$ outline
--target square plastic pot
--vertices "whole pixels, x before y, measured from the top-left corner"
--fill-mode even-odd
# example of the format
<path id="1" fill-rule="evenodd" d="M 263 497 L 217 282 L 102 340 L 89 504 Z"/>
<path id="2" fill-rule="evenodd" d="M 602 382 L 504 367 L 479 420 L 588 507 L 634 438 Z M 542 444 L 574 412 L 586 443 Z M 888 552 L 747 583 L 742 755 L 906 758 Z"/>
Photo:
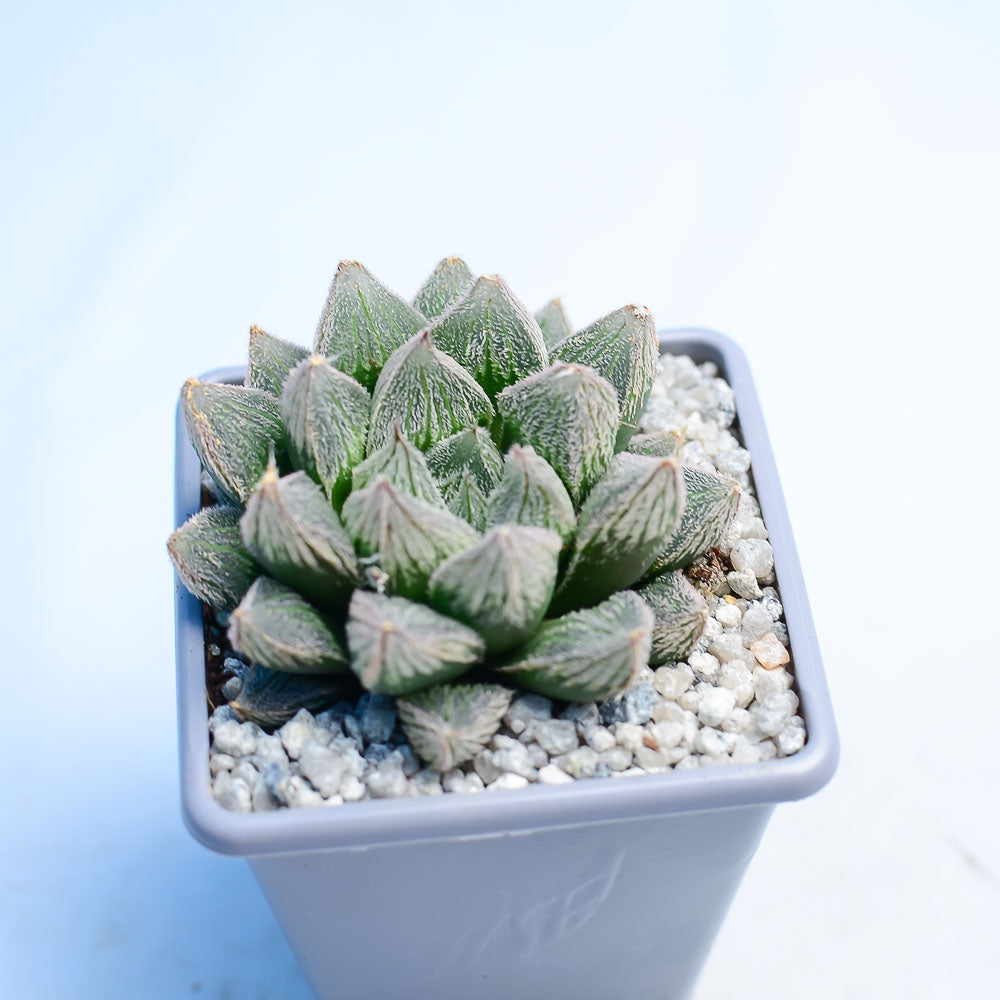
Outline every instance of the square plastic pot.
<path id="1" fill-rule="evenodd" d="M 830 780 L 838 757 L 837 735 L 807 599 L 768 439 L 745 357 L 732 341 L 712 331 L 688 330 L 663 333 L 660 349 L 715 363 L 734 390 L 740 431 L 752 457 L 755 487 L 771 540 L 808 740 L 796 755 L 748 766 L 719 766 L 624 779 L 604 778 L 493 793 L 375 801 L 243 815 L 226 811 L 211 797 L 205 689 L 204 636 L 199 602 L 176 583 L 178 708 L 183 814 L 190 833 L 212 850 L 246 858 L 318 998 L 437 998 L 671 998 L 687 997 L 777 802 L 809 796 Z M 200 506 L 199 465 L 178 412 L 176 460 L 176 522 L 180 524 Z M 204 376 L 219 381 L 242 380 L 242 370 L 232 367 Z"/>

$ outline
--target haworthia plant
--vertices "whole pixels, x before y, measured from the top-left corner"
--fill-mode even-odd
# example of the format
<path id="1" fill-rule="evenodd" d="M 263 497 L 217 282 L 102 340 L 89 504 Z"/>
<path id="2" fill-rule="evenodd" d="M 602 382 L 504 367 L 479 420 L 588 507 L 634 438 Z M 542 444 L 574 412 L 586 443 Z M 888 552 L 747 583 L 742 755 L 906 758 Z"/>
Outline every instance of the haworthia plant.
<path id="1" fill-rule="evenodd" d="M 389 592 L 420 601 L 426 597 L 428 580 L 431 574 L 447 557 L 477 541 L 480 535 L 468 523 L 445 509 L 438 508 L 399 491 L 387 479 L 379 478 L 372 485 L 352 494 L 344 505 L 343 514 L 344 524 L 360 556 L 375 559 L 381 571 L 387 575 Z"/>
<path id="2" fill-rule="evenodd" d="M 475 276 L 464 261 L 460 257 L 452 256 L 441 260 L 413 300 L 414 307 L 428 320 L 435 319 L 443 313 L 455 302 L 463 297 L 475 281 Z"/>
<path id="3" fill-rule="evenodd" d="M 339 508 L 352 486 L 352 470 L 364 457 L 371 400 L 367 390 L 351 377 L 333 367 L 325 358 L 314 355 L 299 364 L 288 376 L 280 397 L 281 416 L 285 427 L 289 458 L 295 468 L 306 472 L 321 485 L 334 506 Z"/>
<path id="4" fill-rule="evenodd" d="M 534 315 L 542 332 L 545 344 L 550 352 L 561 341 L 573 332 L 563 306 L 559 297 L 551 300 L 540 309 Z"/>
<path id="5" fill-rule="evenodd" d="M 343 674 L 301 674 L 267 668 L 259 664 L 253 664 L 244 673 L 239 693 L 228 702 L 240 720 L 254 722 L 269 731 L 279 727 L 292 718 L 303 708 L 314 713 L 329 707 L 350 691 Z"/>
<path id="6" fill-rule="evenodd" d="M 335 606 L 345 604 L 360 581 L 357 559 L 351 540 L 321 489 L 302 471 L 279 478 L 273 466 L 265 472 L 256 490 L 249 499 L 240 524 L 242 538 L 247 549 L 272 577 L 289 585 L 318 605 Z"/>
<path id="7" fill-rule="evenodd" d="M 682 471 L 685 485 L 686 502 L 679 526 L 667 538 L 651 569 L 655 573 L 682 567 L 721 542 L 727 528 L 735 513 L 739 498 L 740 488 L 736 481 L 700 468 L 684 467 Z"/>
<path id="8" fill-rule="evenodd" d="M 500 481 L 489 497 L 487 507 L 487 525 L 518 524 L 547 528 L 556 531 L 565 543 L 571 539 L 576 527 L 576 516 L 571 498 L 555 470 L 530 446 L 511 445 L 505 457 L 503 474 Z"/>
<path id="9" fill-rule="evenodd" d="M 300 673 L 325 673 L 345 670 L 348 661 L 332 620 L 315 608 L 293 589 L 263 575 L 255 581 L 230 617 L 229 639 L 235 649 L 252 660 L 274 669 Z"/>
<path id="10" fill-rule="evenodd" d="M 260 571 L 244 544 L 240 531 L 240 511 L 230 507 L 215 506 L 204 508 L 187 521 L 168 538 L 167 546 L 181 582 L 198 598 L 217 610 L 230 611 L 238 605 Z"/>
<path id="11" fill-rule="evenodd" d="M 651 610 L 635 592 L 627 591 L 615 595 L 593 608 L 574 612 L 543 622 L 532 638 L 498 667 L 497 671 L 504 679 L 549 697 L 570 701 L 601 701 L 624 689 L 648 661 L 654 619 Z"/>
<path id="12" fill-rule="evenodd" d="M 580 504 L 593 484 L 605 471 L 613 455 L 618 425 L 618 407 L 615 389 L 595 371 L 587 366 L 557 362 L 548 368 L 505 389 L 496 399 L 503 426 L 503 445 L 517 443 L 531 446 L 551 464 L 562 480 L 575 504 Z"/>
<path id="13" fill-rule="evenodd" d="M 535 632 L 549 607 L 556 581 L 561 540 L 556 533 L 545 529 L 511 525 L 503 525 L 492 529 L 475 545 L 448 558 L 433 573 L 429 582 L 430 598 L 433 605 L 446 614 L 473 627 L 483 638 L 491 654 L 506 651 L 523 643 Z"/>
<path id="14" fill-rule="evenodd" d="M 237 505 L 244 504 L 275 452 L 283 455 L 284 430 L 277 400 L 269 393 L 259 389 L 200 381 L 192 377 L 181 390 L 181 405 L 189 437 L 202 464 L 215 484 L 221 498 Z"/>
<path id="15" fill-rule="evenodd" d="M 406 599 L 357 590 L 352 598 L 346 630 L 352 668 L 365 688 L 381 693 L 397 695 L 406 694 L 462 674 L 484 657 L 484 641 L 476 631 L 423 605 Z"/>
<path id="16" fill-rule="evenodd" d="M 424 453 L 409 441 L 396 421 L 391 435 L 381 447 L 371 453 L 353 469 L 353 489 L 357 491 L 371 484 L 376 478 L 385 477 L 396 489 L 436 506 L 445 506 L 444 499 L 436 482 L 428 467 Z"/>
<path id="17" fill-rule="evenodd" d="M 571 557 L 551 610 L 557 613 L 595 603 L 612 593 L 630 586 L 644 576 L 654 561 L 666 538 L 678 527 L 685 504 L 685 491 L 682 475 L 674 459 L 619 453 L 613 460 L 607 473 L 592 490 L 580 513 Z"/>
<path id="18" fill-rule="evenodd" d="M 418 447 L 425 450 L 444 438 L 481 421 L 489 423 L 493 419 L 494 410 L 484 391 L 459 363 L 436 347 L 429 331 L 425 330 L 408 341 L 388 360 L 380 375 L 373 391 L 368 448 L 373 451 L 391 438 L 397 426 Z"/>
<path id="19" fill-rule="evenodd" d="M 651 641 L 650 664 L 655 665 L 683 659 L 692 652 L 703 632 L 708 616 L 708 606 L 704 599 L 679 570 L 660 575 L 638 591 L 652 611 L 655 619 Z"/>
<path id="20" fill-rule="evenodd" d="M 658 457 L 675 457 L 679 456 L 684 437 L 679 432 L 671 430 L 664 430 L 633 435 L 629 443 L 627 451 L 637 454 Z"/>
<path id="21" fill-rule="evenodd" d="M 635 430 L 639 415 L 646 402 L 655 377 L 658 345 L 653 318 L 649 310 L 641 306 L 629 305 L 603 317 L 584 329 L 563 339 L 552 350 L 553 358 L 591 366 L 607 378 L 617 391 L 620 421 L 616 443 L 616 450 L 624 448 Z"/>
<path id="22" fill-rule="evenodd" d="M 297 345 L 270 335 L 256 326 L 251 326 L 247 368 L 245 380 L 245 386 L 264 390 L 279 397 L 284 382 L 291 370 L 309 355 L 308 351 Z"/>
<path id="23" fill-rule="evenodd" d="M 462 517 L 479 530 L 485 529 L 487 516 L 487 499 L 499 482 L 503 469 L 503 458 L 484 427 L 474 426 L 440 441 L 427 452 L 427 464 L 438 485 L 449 510 Z"/>
<path id="24" fill-rule="evenodd" d="M 459 361 L 476 379 L 492 400 L 504 388 L 548 366 L 548 356 L 540 328 L 529 310 L 516 298 L 503 280 L 494 275 L 479 278 L 462 298 L 453 304 L 432 328 L 435 341 L 441 349 Z"/>
<path id="25" fill-rule="evenodd" d="M 406 736 L 416 751 L 435 769 L 446 772 L 473 758 L 478 751 L 487 745 L 498 729 L 512 699 L 513 691 L 495 684 L 442 684 L 398 700 L 398 712 Z"/>
<path id="26" fill-rule="evenodd" d="M 245 386 L 186 383 L 180 403 L 193 445 L 223 504 L 200 511 L 169 538 L 168 549 L 182 584 L 228 619 L 231 645 L 252 663 L 232 704 L 239 717 L 273 729 L 303 707 L 317 710 L 361 686 L 399 699 L 399 718 L 415 750 L 434 768 L 450 770 L 488 744 L 516 690 L 531 690 L 560 700 L 597 701 L 619 692 L 645 666 L 687 655 L 703 629 L 707 607 L 680 569 L 721 564 L 715 551 L 733 515 L 740 488 L 728 478 L 682 465 L 681 435 L 673 431 L 633 434 L 657 357 L 651 316 L 643 307 L 627 306 L 574 333 L 557 299 L 532 316 L 499 277 L 476 278 L 460 258 L 444 258 L 410 305 L 352 261 L 339 266 L 310 351 L 253 328 Z"/>
<path id="27" fill-rule="evenodd" d="M 426 325 L 426 318 L 416 309 L 384 286 L 357 262 L 341 261 L 334 278 L 314 338 L 314 351 L 329 358 L 334 365 L 371 390 L 384 364 L 396 349 Z"/>

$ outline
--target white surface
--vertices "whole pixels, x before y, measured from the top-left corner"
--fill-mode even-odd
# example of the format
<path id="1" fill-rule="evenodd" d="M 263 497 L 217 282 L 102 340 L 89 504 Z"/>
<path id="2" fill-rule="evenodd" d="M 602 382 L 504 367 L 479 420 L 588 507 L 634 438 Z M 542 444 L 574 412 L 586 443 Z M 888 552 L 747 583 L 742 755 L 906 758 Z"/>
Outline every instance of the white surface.
<path id="1" fill-rule="evenodd" d="M 353 256 L 408 295 L 442 254 L 460 252 L 480 271 L 500 271 L 532 306 L 560 293 L 578 324 L 633 298 L 649 303 L 662 327 L 694 323 L 730 332 L 750 355 L 787 495 L 843 736 L 842 769 L 816 799 L 779 808 L 711 959 L 697 998 L 981 997 L 995 990 L 1000 872 L 997 742 L 995 432 L 1000 135 L 997 7 L 984 3 L 833 4 L 503 5 L 168 5 L 19 5 L 5 11 L 0 39 L 2 309 L 7 456 L 1 537 L 6 645 L 0 961 L 8 997 L 303 998 L 308 993 L 246 868 L 200 849 L 182 829 L 177 810 L 170 571 L 162 543 L 171 521 L 172 408 L 184 376 L 242 358 L 248 324 L 308 343 L 336 260 Z"/>

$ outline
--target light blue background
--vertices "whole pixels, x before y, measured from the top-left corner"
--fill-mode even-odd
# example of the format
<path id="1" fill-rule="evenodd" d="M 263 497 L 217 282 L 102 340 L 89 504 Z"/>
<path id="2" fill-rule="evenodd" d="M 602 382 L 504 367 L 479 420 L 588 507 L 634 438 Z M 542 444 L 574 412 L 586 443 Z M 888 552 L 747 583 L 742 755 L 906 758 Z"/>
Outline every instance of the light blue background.
<path id="1" fill-rule="evenodd" d="M 1000 852 L 996 563 L 1000 19 L 993 3 L 904 3 L 334 4 L 4 4 L 0 33 L 0 289 L 6 457 L 3 495 L 4 766 L 0 831 L 0 992 L 14 998 L 304 998 L 309 994 L 244 864 L 211 855 L 188 838 L 179 820 L 174 733 L 171 574 L 163 543 L 171 522 L 172 417 L 177 388 L 187 375 L 243 359 L 249 323 L 307 344 L 338 258 L 359 258 L 392 287 L 410 295 L 440 256 L 461 252 L 477 271 L 500 271 L 532 307 L 559 293 L 578 325 L 629 300 L 647 302 L 662 326 L 709 325 L 735 336 L 749 353 L 781 470 L 842 730 L 844 761 L 835 782 L 816 799 L 779 808 L 711 960 L 697 998 L 975 997 L 995 986 Z"/>

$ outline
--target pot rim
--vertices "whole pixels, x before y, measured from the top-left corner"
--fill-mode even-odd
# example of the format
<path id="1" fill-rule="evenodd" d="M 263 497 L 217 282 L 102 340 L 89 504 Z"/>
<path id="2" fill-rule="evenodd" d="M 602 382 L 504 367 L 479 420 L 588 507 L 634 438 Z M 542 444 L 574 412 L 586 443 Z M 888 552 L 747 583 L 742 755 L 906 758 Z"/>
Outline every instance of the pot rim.
<path id="1" fill-rule="evenodd" d="M 223 808 L 211 795 L 205 689 L 204 635 L 200 602 L 175 578 L 177 698 L 182 812 L 186 826 L 196 839 L 218 853 L 243 856 L 341 849 L 361 850 L 378 845 L 419 841 L 525 835 L 536 830 L 626 821 L 635 818 L 751 806 L 803 798 L 821 789 L 834 774 L 839 756 L 839 742 L 813 622 L 777 471 L 746 357 L 735 341 L 714 331 L 698 328 L 660 330 L 660 352 L 687 354 L 696 362 L 713 361 L 734 392 L 739 431 L 752 458 L 751 474 L 774 553 L 775 567 L 792 653 L 792 664 L 808 741 L 797 754 L 750 765 L 725 765 L 623 778 L 588 779 L 557 786 L 534 785 L 497 794 L 445 794 L 441 796 L 361 801 L 338 806 L 278 810 L 273 812 L 238 814 Z M 178 405 L 176 421 L 175 482 L 175 527 L 200 506 L 200 469 Z M 200 376 L 205 381 L 243 381 L 243 367 L 223 367 Z"/>

